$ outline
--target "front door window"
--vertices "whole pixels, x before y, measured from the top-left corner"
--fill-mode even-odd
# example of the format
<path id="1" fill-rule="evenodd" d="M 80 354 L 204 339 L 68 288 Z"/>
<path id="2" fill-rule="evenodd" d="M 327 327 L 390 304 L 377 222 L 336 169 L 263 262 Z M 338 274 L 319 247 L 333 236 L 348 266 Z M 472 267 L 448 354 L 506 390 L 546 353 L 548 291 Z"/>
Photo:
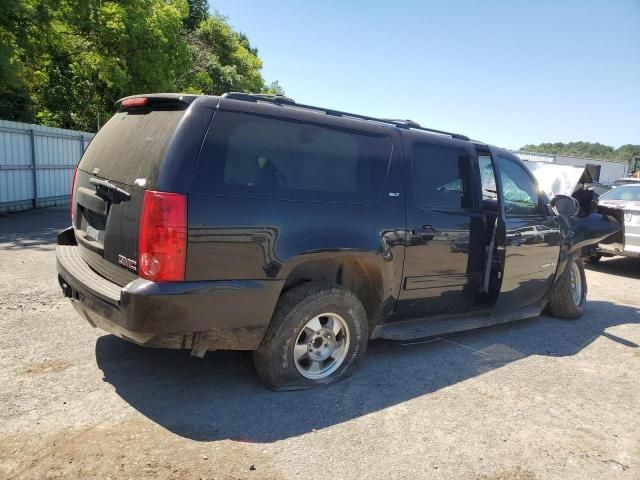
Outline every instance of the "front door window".
<path id="1" fill-rule="evenodd" d="M 502 156 L 498 156 L 497 161 L 500 172 L 500 177 L 504 194 L 505 215 L 508 217 L 517 217 L 522 216 L 535 215 L 539 213 L 538 204 L 538 193 L 537 188 L 530 175 L 517 163 Z"/>

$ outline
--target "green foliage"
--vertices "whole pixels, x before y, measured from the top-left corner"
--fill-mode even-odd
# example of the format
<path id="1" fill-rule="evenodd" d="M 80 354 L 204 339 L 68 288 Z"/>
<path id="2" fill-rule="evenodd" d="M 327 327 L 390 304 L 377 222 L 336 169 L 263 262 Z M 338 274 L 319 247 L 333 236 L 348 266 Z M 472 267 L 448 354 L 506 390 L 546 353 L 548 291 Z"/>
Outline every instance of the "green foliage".
<path id="1" fill-rule="evenodd" d="M 640 145 L 626 144 L 619 147 L 616 151 L 617 156 L 620 160 L 629 161 L 633 167 L 638 163 L 640 163 Z"/>
<path id="2" fill-rule="evenodd" d="M 262 63 L 250 46 L 245 36 L 234 31 L 221 15 L 213 15 L 202 21 L 195 31 L 188 36 L 188 40 L 192 63 L 191 67 L 182 79 L 181 86 L 183 90 L 189 89 L 208 94 L 219 94 L 230 91 L 259 92 L 266 88 L 260 72 Z"/>
<path id="3" fill-rule="evenodd" d="M 33 74 L 30 64 L 36 59 L 42 58 L 50 41 L 52 31 L 51 24 L 53 13 L 59 5 L 58 0 L 1 0 L 0 5 L 0 112 L 8 112 L 8 118 L 18 120 L 30 120 L 33 116 L 31 90 L 37 80 Z"/>
<path id="4" fill-rule="evenodd" d="M 622 162 L 630 162 L 636 158 L 640 159 L 640 145 L 627 144 L 616 149 L 612 147 L 598 143 L 594 143 L 579 141 L 580 142 L 559 143 L 542 143 L 538 145 L 525 145 L 519 150 L 528 152 L 552 154 L 566 156 L 588 158 L 610 160 Z"/>
<path id="5" fill-rule="evenodd" d="M 209 17 L 209 6 L 207 0 L 188 0 L 188 7 L 189 11 L 188 15 L 184 20 L 184 26 L 187 31 L 191 32 L 197 28 L 203 20 Z"/>
<path id="6" fill-rule="evenodd" d="M 1 0 L 0 5 L 0 111 L 3 118 L 74 129 L 95 130 L 112 114 L 114 101 L 124 96 L 147 92 L 184 91 L 194 93 L 218 94 L 228 91 L 282 91 L 277 82 L 267 87 L 260 72 L 262 63 L 245 35 L 234 31 L 223 16 L 209 14 L 207 0 Z"/>
<path id="7" fill-rule="evenodd" d="M 274 81 L 265 87 L 264 86 L 262 93 L 268 94 L 271 95 L 285 95 L 285 91 L 284 90 L 280 85 L 278 81 Z"/>

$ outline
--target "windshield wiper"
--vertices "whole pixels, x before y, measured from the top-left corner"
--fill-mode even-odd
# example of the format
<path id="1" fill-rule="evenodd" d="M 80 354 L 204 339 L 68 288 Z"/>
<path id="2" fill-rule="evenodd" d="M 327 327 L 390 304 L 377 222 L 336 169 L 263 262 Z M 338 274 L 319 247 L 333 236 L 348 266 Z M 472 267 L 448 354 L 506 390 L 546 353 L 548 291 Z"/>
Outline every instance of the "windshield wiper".
<path id="1" fill-rule="evenodd" d="M 112 203 L 117 204 L 121 202 L 130 200 L 131 196 L 128 192 L 114 184 L 106 180 L 93 177 L 88 181 L 96 187 L 96 191 L 99 195 L 104 197 Z"/>

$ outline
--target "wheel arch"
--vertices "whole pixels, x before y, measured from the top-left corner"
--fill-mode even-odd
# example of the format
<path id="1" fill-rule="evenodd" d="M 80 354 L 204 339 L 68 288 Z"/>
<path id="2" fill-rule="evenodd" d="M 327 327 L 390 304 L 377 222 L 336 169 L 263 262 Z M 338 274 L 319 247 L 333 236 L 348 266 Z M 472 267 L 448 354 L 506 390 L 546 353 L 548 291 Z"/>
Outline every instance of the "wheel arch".
<path id="1" fill-rule="evenodd" d="M 382 271 L 374 262 L 365 258 L 354 256 L 337 256 L 337 257 L 307 260 L 295 266 L 288 274 L 282 290 L 281 295 L 294 288 L 308 282 L 321 283 L 329 285 L 340 285 L 353 293 L 361 302 L 365 310 L 370 333 L 381 320 L 389 308 L 388 304 L 385 300 L 385 279 Z"/>

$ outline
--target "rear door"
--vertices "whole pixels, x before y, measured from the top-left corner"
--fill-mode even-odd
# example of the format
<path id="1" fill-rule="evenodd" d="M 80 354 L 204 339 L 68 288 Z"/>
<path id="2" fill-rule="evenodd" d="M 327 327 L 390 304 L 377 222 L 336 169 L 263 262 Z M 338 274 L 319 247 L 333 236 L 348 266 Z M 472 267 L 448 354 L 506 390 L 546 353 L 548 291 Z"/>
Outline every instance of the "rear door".
<path id="1" fill-rule="evenodd" d="M 500 248 L 504 250 L 504 263 L 501 288 L 493 313 L 502 314 L 535 304 L 545 296 L 553 281 L 557 266 L 562 238 L 556 217 L 548 215 L 546 207 L 533 176 L 516 157 L 502 151 L 493 151 L 499 179 L 503 219 L 506 231 L 499 240 Z"/>
<path id="2" fill-rule="evenodd" d="M 444 313 L 464 313 L 474 307 L 481 285 L 486 243 L 486 231 L 476 183 L 476 154 L 472 145 L 465 142 L 435 140 L 431 143 L 417 139 L 413 142 L 406 142 L 405 155 L 407 186 L 407 241 L 403 279 L 398 306 L 399 318 L 418 318 Z"/>
<path id="3" fill-rule="evenodd" d="M 76 240 L 83 258 L 91 268 L 119 285 L 124 285 L 137 277 L 137 249 L 138 233 L 137 229 L 144 192 L 141 188 L 121 182 L 111 181 L 78 169 L 74 195 L 74 209 L 73 223 Z"/>
<path id="4" fill-rule="evenodd" d="M 119 285 L 124 285 L 137 277 L 138 234 L 141 209 L 145 190 L 180 191 L 181 178 L 191 174 L 198 150 L 212 114 L 212 110 L 185 116 L 190 103 L 181 101 L 175 96 L 155 97 L 141 107 L 120 109 L 95 136 L 78 165 L 73 195 L 73 225 L 77 242 L 84 259 L 95 271 Z"/>

